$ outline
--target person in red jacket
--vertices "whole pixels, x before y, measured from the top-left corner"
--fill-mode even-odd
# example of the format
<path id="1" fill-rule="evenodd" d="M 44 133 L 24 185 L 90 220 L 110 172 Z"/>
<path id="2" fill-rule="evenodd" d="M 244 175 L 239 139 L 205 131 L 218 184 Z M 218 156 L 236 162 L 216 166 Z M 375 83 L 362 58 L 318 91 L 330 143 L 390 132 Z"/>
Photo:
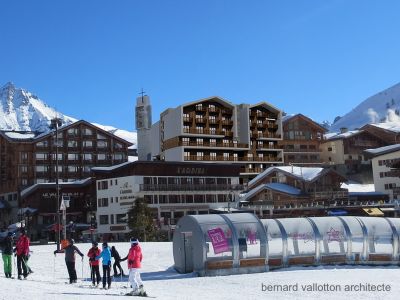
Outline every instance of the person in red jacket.
<path id="1" fill-rule="evenodd" d="M 143 257 L 140 245 L 138 239 L 132 237 L 130 241 L 131 243 L 131 247 L 128 254 L 128 261 L 129 277 L 129 281 L 133 289 L 133 290 L 130 294 L 134 295 L 138 295 L 145 294 L 143 287 L 143 282 L 142 282 L 139 270 L 141 267 L 141 262 Z"/>
<path id="2" fill-rule="evenodd" d="M 29 253 L 29 247 L 30 243 L 29 239 L 26 235 L 25 228 L 21 227 L 20 231 L 20 235 L 16 243 L 16 248 L 15 248 L 17 259 L 18 279 L 22 279 L 21 276 L 22 274 L 25 279 L 28 275 L 28 272 L 27 261 Z"/>
<path id="3" fill-rule="evenodd" d="M 101 278 L 99 270 L 99 260 L 94 259 L 101 253 L 99 252 L 101 252 L 96 241 L 92 241 L 92 248 L 90 248 L 87 255 L 89 258 L 89 262 L 91 270 L 91 277 L 93 286 L 98 286 L 101 280 Z"/>

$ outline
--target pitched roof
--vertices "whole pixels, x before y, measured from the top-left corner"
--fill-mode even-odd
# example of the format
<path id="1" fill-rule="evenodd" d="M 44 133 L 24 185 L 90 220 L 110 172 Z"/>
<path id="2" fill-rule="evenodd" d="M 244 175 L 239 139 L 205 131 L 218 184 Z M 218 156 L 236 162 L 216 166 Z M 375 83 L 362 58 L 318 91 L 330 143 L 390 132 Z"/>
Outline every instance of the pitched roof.
<path id="1" fill-rule="evenodd" d="M 398 151 L 400 151 L 400 144 L 393 144 L 395 145 L 391 145 L 378 148 L 364 150 L 364 152 L 368 158 L 371 158 Z"/>
<path id="2" fill-rule="evenodd" d="M 302 195 L 302 191 L 301 190 L 289 185 L 281 183 L 269 183 L 267 184 L 262 184 L 251 190 L 245 195 L 243 200 L 245 200 L 245 201 L 249 199 L 261 191 L 266 190 L 271 190 L 289 195 L 294 196 L 298 196 Z"/>
<path id="3" fill-rule="evenodd" d="M 317 127 L 323 131 L 324 132 L 326 132 L 328 130 L 322 126 L 318 123 L 310 118 L 300 113 L 297 114 L 289 115 L 284 116 L 282 119 L 282 123 L 285 123 L 291 120 L 296 118 L 300 118 L 310 123 L 316 127 Z"/>
<path id="4" fill-rule="evenodd" d="M 284 173 L 287 175 L 303 181 L 312 182 L 320 176 L 325 173 L 331 171 L 330 169 L 326 169 L 318 167 L 308 167 L 286 166 L 278 166 L 276 167 L 271 167 L 267 169 L 263 172 L 256 176 L 254 179 L 249 182 L 248 187 L 250 188 L 262 179 L 275 171 Z"/>

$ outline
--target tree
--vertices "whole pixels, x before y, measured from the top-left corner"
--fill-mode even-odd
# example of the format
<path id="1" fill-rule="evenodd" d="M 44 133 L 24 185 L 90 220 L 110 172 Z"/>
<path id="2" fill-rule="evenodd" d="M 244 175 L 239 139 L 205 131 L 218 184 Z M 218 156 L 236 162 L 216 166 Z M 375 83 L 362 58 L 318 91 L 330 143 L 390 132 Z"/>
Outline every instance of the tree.
<path id="1" fill-rule="evenodd" d="M 152 212 L 143 198 L 136 198 L 133 206 L 128 212 L 128 226 L 131 230 L 130 234 L 135 237 L 139 238 L 139 240 L 146 241 L 151 241 L 155 240 L 156 234 L 156 228 L 154 225 Z"/>

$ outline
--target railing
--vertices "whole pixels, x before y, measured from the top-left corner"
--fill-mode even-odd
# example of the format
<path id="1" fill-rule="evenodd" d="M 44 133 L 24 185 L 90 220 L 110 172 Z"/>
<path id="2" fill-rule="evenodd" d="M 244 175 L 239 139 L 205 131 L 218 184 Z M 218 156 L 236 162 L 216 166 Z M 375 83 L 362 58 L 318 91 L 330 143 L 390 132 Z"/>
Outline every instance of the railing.
<path id="1" fill-rule="evenodd" d="M 319 153 L 323 152 L 318 149 L 308 149 L 310 148 L 302 149 L 293 149 L 283 148 L 284 152 L 291 152 L 308 153 Z"/>
<path id="2" fill-rule="evenodd" d="M 178 146 L 184 146 L 203 147 L 215 147 L 234 148 L 248 148 L 248 144 L 236 143 L 231 142 L 227 143 L 213 143 L 207 142 L 199 143 L 195 141 L 186 142 L 184 141 L 180 141 L 178 144 Z"/>
<path id="3" fill-rule="evenodd" d="M 196 184 L 190 183 L 192 184 L 139 184 L 140 191 L 239 191 L 244 190 L 244 186 L 239 184 L 235 185 L 223 184 Z"/>
<path id="4" fill-rule="evenodd" d="M 255 138 L 281 138 L 281 135 L 280 134 L 264 133 L 252 132 L 252 137 Z"/>
<path id="5" fill-rule="evenodd" d="M 195 134 L 212 135 L 225 135 L 225 133 L 223 131 L 219 130 L 212 131 L 205 129 L 202 130 L 190 128 L 188 129 L 184 128 L 183 132 L 186 133 Z"/>

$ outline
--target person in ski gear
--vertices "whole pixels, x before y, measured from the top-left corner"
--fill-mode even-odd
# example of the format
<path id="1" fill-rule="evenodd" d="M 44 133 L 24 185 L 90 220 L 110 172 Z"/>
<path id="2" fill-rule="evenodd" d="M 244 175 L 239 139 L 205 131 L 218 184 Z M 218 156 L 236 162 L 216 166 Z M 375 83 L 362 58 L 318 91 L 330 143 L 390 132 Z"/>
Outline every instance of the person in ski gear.
<path id="1" fill-rule="evenodd" d="M 26 232 L 24 227 L 23 226 L 20 230 L 20 235 L 16 243 L 15 252 L 16 257 L 17 255 L 17 261 L 18 279 L 21 279 L 22 274 L 25 279 L 28 275 L 27 260 L 27 258 L 29 254 L 29 249 L 30 241 L 28 237 L 26 236 Z"/>
<path id="2" fill-rule="evenodd" d="M 110 275 L 111 263 L 111 251 L 109 247 L 108 246 L 107 242 L 102 243 L 102 250 L 100 254 L 94 258 L 97 260 L 101 258 L 102 258 L 103 274 L 103 287 L 105 290 L 106 286 L 106 281 L 108 290 L 111 286 L 111 279 Z"/>
<path id="3" fill-rule="evenodd" d="M 121 258 L 118 252 L 115 247 L 116 246 L 112 246 L 111 249 L 111 255 L 114 259 L 113 269 L 114 273 L 113 275 L 114 277 L 122 275 L 123 276 L 125 276 L 123 269 L 120 264 L 120 262 L 125 260 L 128 258 L 121 259 Z M 120 272 L 119 274 L 117 271 L 117 266 Z"/>
<path id="4" fill-rule="evenodd" d="M 65 254 L 65 260 L 69 276 L 69 282 L 70 284 L 78 282 L 77 281 L 77 276 L 75 266 L 75 253 L 78 253 L 81 257 L 83 262 L 84 254 L 80 253 L 82 252 L 74 245 L 74 240 L 70 238 L 68 246 L 63 249 Z M 56 255 L 57 251 L 56 249 L 53 254 Z"/>
<path id="5" fill-rule="evenodd" d="M 129 277 L 129 281 L 133 289 L 131 293 L 133 295 L 139 295 L 144 292 L 143 287 L 143 282 L 142 282 L 139 270 L 141 267 L 141 262 L 143 258 L 142 252 L 137 238 L 131 238 L 130 243 L 131 243 L 131 247 L 128 254 L 128 261 Z"/>
<path id="6" fill-rule="evenodd" d="M 99 268 L 99 262 L 96 258 L 100 253 L 101 252 L 96 241 L 92 241 L 92 248 L 90 248 L 87 254 L 89 258 L 89 262 L 91 270 L 91 277 L 93 286 L 97 285 L 98 286 L 101 280 L 101 278 Z"/>
<path id="7" fill-rule="evenodd" d="M 13 244 L 13 234 L 12 232 L 8 232 L 7 236 L 3 242 L 3 247 L 2 256 L 4 268 L 4 272 L 7 279 L 12 277 L 12 264 Z"/>

